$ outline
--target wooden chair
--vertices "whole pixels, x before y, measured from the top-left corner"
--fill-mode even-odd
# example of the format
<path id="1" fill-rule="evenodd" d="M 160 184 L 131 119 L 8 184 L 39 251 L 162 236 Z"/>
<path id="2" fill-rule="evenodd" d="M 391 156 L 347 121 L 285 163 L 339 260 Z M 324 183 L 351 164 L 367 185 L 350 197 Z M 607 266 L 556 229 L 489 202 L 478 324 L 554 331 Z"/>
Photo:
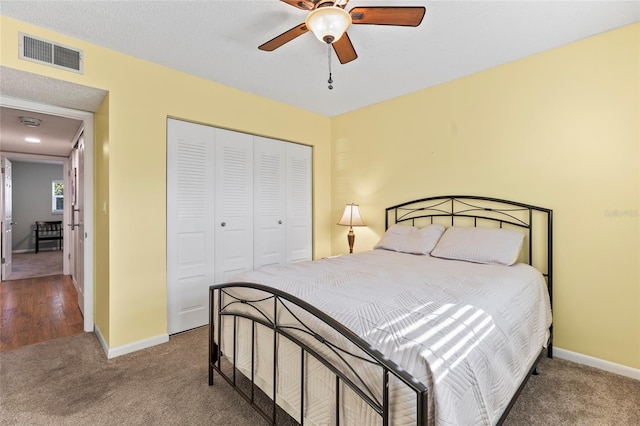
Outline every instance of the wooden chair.
<path id="1" fill-rule="evenodd" d="M 37 254 L 40 249 L 40 241 L 57 241 L 57 247 L 59 250 L 62 249 L 63 234 L 62 221 L 37 221 L 36 224 L 35 234 L 36 238 L 36 244 L 35 253 Z"/>

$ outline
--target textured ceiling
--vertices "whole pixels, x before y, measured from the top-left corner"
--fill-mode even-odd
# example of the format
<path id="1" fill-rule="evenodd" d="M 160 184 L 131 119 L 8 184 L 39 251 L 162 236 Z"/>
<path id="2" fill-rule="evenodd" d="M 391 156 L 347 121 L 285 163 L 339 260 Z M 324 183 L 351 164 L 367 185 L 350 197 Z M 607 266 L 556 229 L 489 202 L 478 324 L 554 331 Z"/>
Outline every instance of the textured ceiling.
<path id="1" fill-rule="evenodd" d="M 0 126 L 2 130 L 0 136 L 0 151 L 7 153 L 22 153 L 52 156 L 68 157 L 73 147 L 75 137 L 83 123 L 79 120 L 32 112 L 27 112 L 5 107 L 0 107 Z M 29 127 L 21 123 L 20 117 L 27 117 L 41 120 L 39 127 Z M 25 141 L 26 137 L 41 139 L 39 143 L 30 143 Z"/>
<path id="2" fill-rule="evenodd" d="M 69 82 L 2 66 L 0 66 L 0 95 L 21 99 L 83 111 L 95 112 L 102 102 L 107 93 L 106 91 Z"/>
<path id="3" fill-rule="evenodd" d="M 7 153 L 36 154 L 40 155 L 68 157 L 75 141 L 74 137 L 82 123 L 78 120 L 33 112 L 20 111 L 15 109 L 2 107 L 0 111 L 0 151 Z M 0 65 L 0 103 L 4 104 L 3 99 L 14 98 L 76 110 L 95 112 L 106 95 L 106 91 L 51 78 L 6 67 Z M 42 119 L 41 127 L 36 128 L 28 127 L 19 122 L 20 115 Z M 37 137 L 41 139 L 41 143 L 37 144 L 27 143 L 24 137 Z"/>
<path id="4" fill-rule="evenodd" d="M 327 48 L 310 34 L 305 34 L 273 52 L 259 51 L 257 46 L 304 21 L 307 13 L 278 0 L 222 1 L 1 1 L 0 13 L 160 64 L 278 101 L 329 116 L 333 116 L 441 83 L 640 20 L 640 1 L 436 1 L 396 0 L 351 0 L 346 8 L 371 5 L 425 5 L 427 14 L 420 27 L 412 28 L 366 25 L 352 26 L 348 32 L 359 58 L 343 66 L 333 57 L 333 91 L 327 88 L 328 69 Z"/>

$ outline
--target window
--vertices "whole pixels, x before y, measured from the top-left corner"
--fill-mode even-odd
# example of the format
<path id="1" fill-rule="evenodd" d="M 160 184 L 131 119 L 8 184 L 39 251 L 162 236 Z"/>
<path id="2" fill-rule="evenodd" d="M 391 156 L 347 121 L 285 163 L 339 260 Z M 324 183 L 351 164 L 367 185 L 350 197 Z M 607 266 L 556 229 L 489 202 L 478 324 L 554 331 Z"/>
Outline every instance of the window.
<path id="1" fill-rule="evenodd" d="M 62 180 L 53 180 L 52 183 L 52 214 L 62 214 L 64 209 L 64 186 Z"/>

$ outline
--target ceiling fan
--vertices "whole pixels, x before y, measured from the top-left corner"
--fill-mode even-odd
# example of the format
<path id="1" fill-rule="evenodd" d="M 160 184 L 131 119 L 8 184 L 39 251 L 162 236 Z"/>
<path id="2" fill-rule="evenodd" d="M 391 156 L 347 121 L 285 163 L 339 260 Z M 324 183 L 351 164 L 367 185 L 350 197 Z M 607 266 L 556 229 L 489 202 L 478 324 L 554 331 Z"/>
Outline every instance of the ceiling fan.
<path id="1" fill-rule="evenodd" d="M 299 9 L 310 11 L 304 23 L 298 25 L 259 46 L 259 50 L 272 51 L 305 33 L 312 31 L 317 38 L 324 43 L 331 44 L 340 62 L 345 64 L 356 59 L 357 55 L 346 31 L 351 24 L 367 24 L 417 27 L 421 22 L 425 13 L 425 7 L 405 7 L 401 6 L 383 7 L 378 6 L 366 7 L 354 7 L 348 13 L 344 9 L 349 0 L 280 0 Z"/>

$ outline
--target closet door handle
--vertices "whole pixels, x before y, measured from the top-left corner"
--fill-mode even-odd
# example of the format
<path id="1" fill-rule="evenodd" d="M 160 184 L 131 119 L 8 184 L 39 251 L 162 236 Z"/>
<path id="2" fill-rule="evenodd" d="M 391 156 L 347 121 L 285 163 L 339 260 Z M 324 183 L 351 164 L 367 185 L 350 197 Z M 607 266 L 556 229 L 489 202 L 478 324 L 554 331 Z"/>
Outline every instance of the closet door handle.
<path id="1" fill-rule="evenodd" d="M 280 220 L 279 219 L 278 224 L 282 224 L 283 222 L 284 221 Z"/>
<path id="2" fill-rule="evenodd" d="M 221 225 L 223 227 L 227 226 L 226 225 L 226 222 L 222 222 Z"/>

